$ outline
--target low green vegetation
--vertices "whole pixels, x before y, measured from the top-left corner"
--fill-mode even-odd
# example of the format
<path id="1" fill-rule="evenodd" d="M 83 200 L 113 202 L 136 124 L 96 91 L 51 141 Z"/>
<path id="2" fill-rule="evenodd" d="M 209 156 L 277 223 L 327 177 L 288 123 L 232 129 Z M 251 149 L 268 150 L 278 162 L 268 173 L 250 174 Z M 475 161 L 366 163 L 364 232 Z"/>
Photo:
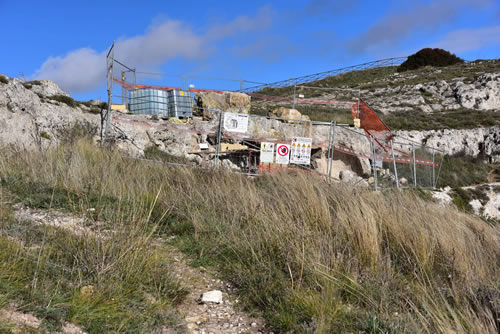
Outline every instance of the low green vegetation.
<path id="1" fill-rule="evenodd" d="M 1 74 L 0 75 L 0 83 L 4 84 L 8 84 L 9 81 L 7 77 Z"/>
<path id="2" fill-rule="evenodd" d="M 30 89 L 34 86 L 37 85 L 41 85 L 41 82 L 39 80 L 35 80 L 33 81 L 26 81 L 22 83 L 23 85 L 26 89 Z"/>
<path id="3" fill-rule="evenodd" d="M 72 97 L 64 95 L 54 95 L 47 98 L 51 99 L 49 100 L 54 100 L 65 104 L 73 108 L 77 107 L 77 103 Z"/>
<path id="4" fill-rule="evenodd" d="M 97 114 L 101 113 L 102 110 L 106 110 L 107 108 L 107 103 L 105 102 L 96 103 L 94 100 L 91 100 L 87 101 L 76 101 L 77 104 L 83 105 L 89 108 L 90 109 L 90 113 Z"/>
<path id="5" fill-rule="evenodd" d="M 56 331 L 63 321 L 72 321 L 91 333 L 114 332 L 158 332 L 163 328 L 176 328 L 175 306 L 185 293 L 172 276 L 168 258 L 162 250 L 167 239 L 195 259 L 195 264 L 213 267 L 236 286 L 247 309 L 263 312 L 270 330 L 277 332 L 361 333 L 498 333 L 497 315 L 500 292 L 498 284 L 500 254 L 498 228 L 452 208 L 442 208 L 412 192 L 389 191 L 377 193 L 340 184 L 331 184 L 316 176 L 277 174 L 253 179 L 235 174 L 208 170 L 175 168 L 152 162 L 124 159 L 118 151 L 103 151 L 83 139 L 42 153 L 1 150 L 0 171 L 1 186 L 0 211 L 0 300 L 5 304 L 16 301 L 19 310 L 33 312 L 44 320 L 45 329 Z M 18 220 L 12 206 L 16 201 L 32 207 L 57 209 L 86 218 L 83 231 Z"/>
<path id="6" fill-rule="evenodd" d="M 119 332 L 155 332 L 164 327 L 177 328 L 179 324 L 174 306 L 181 301 L 186 292 L 172 275 L 168 263 L 168 254 L 162 246 L 152 244 L 152 239 L 162 227 L 150 218 L 155 207 L 155 197 L 145 197 L 137 200 L 113 197 L 97 192 L 91 187 L 65 186 L 57 180 L 55 185 L 50 184 L 49 178 L 30 178 L 25 170 L 6 170 L 7 165 L 2 164 L 2 179 L 0 191 L 0 301 L 2 305 L 13 304 L 19 311 L 32 313 L 43 321 L 40 330 L 49 332 L 60 331 L 64 322 L 71 322 L 80 326 L 90 333 Z M 16 218 L 11 205 L 17 202 L 34 209 L 57 209 L 71 216 L 85 218 L 80 226 L 72 227 L 46 225 Z M 76 168 L 86 168 L 91 161 L 86 158 L 103 158 L 91 150 L 86 152 L 80 150 L 77 156 L 59 156 L 70 160 L 84 158 L 85 163 Z M 95 230 L 97 221 L 102 221 L 100 229 Z"/>
<path id="7" fill-rule="evenodd" d="M 454 156 L 444 156 L 443 164 L 440 173 L 438 187 L 442 187 L 449 186 L 453 188 L 475 185 L 489 182 L 488 177 L 492 171 L 500 165 L 495 165 L 489 164 L 478 158 L 472 158 L 463 154 L 458 154 Z"/>
<path id="8" fill-rule="evenodd" d="M 481 127 L 488 127 L 500 125 L 500 113 L 497 111 L 478 111 L 461 109 L 461 110 L 441 112 L 425 113 L 417 111 L 411 112 L 397 112 L 385 115 L 379 115 L 383 122 L 392 130 L 428 130 L 451 129 L 467 129 Z"/>

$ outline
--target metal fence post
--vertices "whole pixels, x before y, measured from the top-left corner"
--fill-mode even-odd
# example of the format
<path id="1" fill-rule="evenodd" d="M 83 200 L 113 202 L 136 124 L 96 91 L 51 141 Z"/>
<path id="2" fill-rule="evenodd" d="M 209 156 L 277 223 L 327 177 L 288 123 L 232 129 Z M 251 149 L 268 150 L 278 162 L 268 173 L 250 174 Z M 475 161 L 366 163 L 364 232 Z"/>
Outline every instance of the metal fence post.
<path id="1" fill-rule="evenodd" d="M 222 133 L 222 132 L 223 112 L 219 110 L 219 116 L 217 132 L 216 139 L 216 146 L 215 163 L 215 167 L 218 168 L 219 166 L 220 158 L 219 160 L 220 150 L 220 144 Z"/>
<path id="2" fill-rule="evenodd" d="M 291 109 L 295 109 L 296 103 L 296 84 L 294 84 L 293 93 L 293 108 Z"/>
<path id="3" fill-rule="evenodd" d="M 111 112 L 112 98 L 113 86 L 114 64 L 114 53 L 115 41 L 113 41 L 113 44 L 107 56 L 107 79 L 108 97 L 108 101 L 107 112 L 105 118 L 105 125 L 104 134 L 101 139 L 101 144 L 108 139 L 109 134 L 109 130 L 112 120 Z M 101 127 L 102 129 L 102 124 Z"/>
<path id="4" fill-rule="evenodd" d="M 187 77 L 186 75 L 182 75 L 182 88 L 185 92 L 187 89 Z"/>
<path id="5" fill-rule="evenodd" d="M 437 182 L 438 184 L 440 174 L 444 159 L 445 159 L 446 155 L 447 154 L 443 155 L 441 159 L 440 164 L 437 175 L 434 186 L 435 189 L 437 186 Z"/>
<path id="6" fill-rule="evenodd" d="M 332 132 L 332 123 L 330 123 L 329 132 L 328 140 L 327 157 L 327 166 L 326 173 L 328 176 L 330 168 L 330 162 L 331 148 L 332 140 L 331 142 Z"/>
<path id="7" fill-rule="evenodd" d="M 333 168 L 333 156 L 334 150 L 335 136 L 335 132 L 336 122 L 332 122 L 330 123 L 329 134 L 328 146 L 327 155 L 327 167 L 326 174 L 327 174 L 330 179 L 331 177 L 331 172 Z"/>
<path id="8" fill-rule="evenodd" d="M 432 187 L 435 188 L 435 151 L 432 147 L 432 177 L 431 184 L 432 182 Z"/>
<path id="9" fill-rule="evenodd" d="M 400 188 L 399 179 L 398 177 L 397 166 L 395 158 L 394 150 L 393 145 L 393 141 L 392 138 L 390 142 L 391 146 L 391 152 L 393 163 L 394 168 L 394 172 L 396 183 L 398 189 Z"/>
<path id="10" fill-rule="evenodd" d="M 329 176 L 331 179 L 331 175 L 333 168 L 333 158 L 335 147 L 335 135 L 336 125 L 336 121 L 333 122 L 333 128 L 331 125 L 332 137 L 331 146 L 330 163 Z"/>
<path id="11" fill-rule="evenodd" d="M 240 93 L 243 92 L 244 88 L 244 80 L 240 80 Z"/>
<path id="12" fill-rule="evenodd" d="M 135 68 L 133 72 L 134 72 L 134 90 L 136 90 L 137 81 L 136 70 Z"/>
<path id="13" fill-rule="evenodd" d="M 375 148 L 374 141 L 373 137 L 369 137 L 371 138 L 370 142 L 372 151 L 372 160 L 373 168 L 374 186 L 376 192 L 378 189 L 377 171 L 376 166 L 376 153 Z"/>
<path id="14" fill-rule="evenodd" d="M 417 187 L 417 180 L 416 165 L 415 150 L 414 143 L 412 143 L 413 162 L 413 171 L 414 183 L 414 187 Z"/>

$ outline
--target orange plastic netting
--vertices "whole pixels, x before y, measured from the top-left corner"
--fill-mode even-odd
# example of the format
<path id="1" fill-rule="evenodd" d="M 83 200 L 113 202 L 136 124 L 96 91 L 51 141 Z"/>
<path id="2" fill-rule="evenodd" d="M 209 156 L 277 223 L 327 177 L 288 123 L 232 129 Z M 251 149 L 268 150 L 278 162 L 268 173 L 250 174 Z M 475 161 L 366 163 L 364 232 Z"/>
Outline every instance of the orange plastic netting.
<path id="1" fill-rule="evenodd" d="M 358 110 L 358 106 L 356 105 L 353 106 L 352 111 L 353 116 L 360 119 L 360 126 L 364 129 L 366 133 L 373 137 L 376 142 L 381 146 L 385 148 L 393 136 L 391 131 L 366 103 L 360 99 L 359 102 L 359 113 Z"/>

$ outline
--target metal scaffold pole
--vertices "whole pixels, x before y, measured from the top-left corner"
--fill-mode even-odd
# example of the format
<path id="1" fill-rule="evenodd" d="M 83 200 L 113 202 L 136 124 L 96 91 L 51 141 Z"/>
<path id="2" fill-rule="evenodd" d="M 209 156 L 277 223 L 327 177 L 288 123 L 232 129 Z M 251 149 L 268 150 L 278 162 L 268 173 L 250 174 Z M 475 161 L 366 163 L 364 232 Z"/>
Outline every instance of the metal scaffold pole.
<path id="1" fill-rule="evenodd" d="M 375 149 L 374 138 L 373 137 L 369 137 L 371 138 L 370 142 L 372 150 L 372 160 L 373 170 L 374 184 L 374 188 L 376 192 L 378 189 L 377 171 L 376 162 L 376 153 Z"/>
<path id="2" fill-rule="evenodd" d="M 123 105 L 127 105 L 127 88 L 124 86 L 122 86 L 122 95 L 121 100 L 122 98 L 122 103 Z M 123 71 L 121 73 L 121 80 L 124 82 L 126 82 L 126 73 L 127 72 Z"/>
<path id="3" fill-rule="evenodd" d="M 414 183 L 414 187 L 417 187 L 417 180 L 416 165 L 415 148 L 413 143 L 412 144 L 413 163 L 413 173 Z"/>
<path id="4" fill-rule="evenodd" d="M 436 150 L 432 149 L 432 180 L 431 184 L 432 182 L 432 187 L 435 188 L 435 151 Z"/>
<path id="5" fill-rule="evenodd" d="M 435 189 L 437 186 L 437 182 L 438 184 L 440 174 L 444 159 L 446 158 L 446 155 L 443 155 L 441 159 L 440 164 L 436 178 L 434 186 Z"/>
<path id="6" fill-rule="evenodd" d="M 107 83 L 108 99 L 107 112 L 105 118 L 105 124 L 104 133 L 101 137 L 101 143 L 107 139 L 109 135 L 109 130 L 112 119 L 111 114 L 112 99 L 113 83 L 114 58 L 114 54 L 115 40 L 113 43 L 107 55 Z"/>
<path id="7" fill-rule="evenodd" d="M 221 111 L 219 111 L 218 127 L 217 131 L 216 142 L 216 146 L 215 163 L 215 167 L 218 168 L 219 166 L 220 161 L 219 157 L 220 153 L 220 145 L 222 133 L 223 114 L 225 114 Z"/>
<path id="8" fill-rule="evenodd" d="M 335 137 L 336 121 L 334 121 L 332 125 L 331 123 L 331 138 L 330 155 L 329 159 L 330 161 L 328 173 L 328 174 L 331 179 L 331 176 L 333 168 L 333 158 L 335 147 Z"/>
<path id="9" fill-rule="evenodd" d="M 398 177 L 397 166 L 395 158 L 394 150 L 393 145 L 393 140 L 390 141 L 391 147 L 391 153 L 393 162 L 394 172 L 396 183 L 398 189 L 400 188 L 399 179 Z"/>

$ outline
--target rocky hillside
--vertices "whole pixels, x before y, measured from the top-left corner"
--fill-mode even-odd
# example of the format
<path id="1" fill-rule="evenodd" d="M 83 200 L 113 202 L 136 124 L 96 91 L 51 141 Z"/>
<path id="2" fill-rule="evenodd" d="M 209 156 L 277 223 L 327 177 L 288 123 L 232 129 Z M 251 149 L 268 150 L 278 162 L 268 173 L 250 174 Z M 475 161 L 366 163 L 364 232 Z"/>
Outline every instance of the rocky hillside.
<path id="1" fill-rule="evenodd" d="M 312 84 L 321 87 L 349 87 L 361 90 L 361 95 L 393 130 L 397 137 L 411 139 L 417 142 L 439 148 L 454 159 L 446 162 L 441 175 L 441 186 L 449 185 L 453 187 L 465 186 L 498 181 L 500 173 L 500 104 L 500 60 L 467 63 L 440 69 L 428 68 L 401 73 L 391 67 L 348 73 L 322 80 Z M 100 140 L 101 117 L 100 112 L 104 105 L 99 101 L 79 102 L 74 100 L 51 81 L 37 81 L 27 82 L 2 76 L 0 82 L 0 144 L 42 150 L 78 136 L 93 137 L 96 142 Z M 158 156 L 159 151 L 167 161 L 209 166 L 213 163 L 209 155 L 215 151 L 214 136 L 217 124 L 210 114 L 203 114 L 186 124 L 179 124 L 146 116 L 113 113 L 114 121 L 111 130 L 111 141 L 129 157 Z M 284 103 L 264 102 L 233 93 L 219 96 L 197 95 L 197 104 L 207 107 L 216 107 L 222 110 L 266 114 Z M 371 172 L 368 159 L 336 154 L 333 164 L 333 176 L 348 182 L 360 182 L 360 176 L 368 176 Z M 292 137 L 296 135 L 300 125 L 262 118 L 250 124 L 249 132 L 253 135 L 263 137 L 269 136 Z M 350 110 L 329 110 L 324 107 L 298 105 L 297 109 L 314 120 L 322 117 L 329 121 L 337 116 L 351 121 Z M 328 126 L 315 126 L 300 131 L 319 142 L 327 142 L 329 134 Z M 338 134 L 337 140 L 350 149 L 358 149 L 368 145 L 361 137 Z M 313 152 L 312 167 L 321 173 L 327 169 L 326 151 L 322 148 Z M 340 98 L 323 90 L 299 89 L 299 93 L 314 97 Z M 245 167 L 244 162 L 230 158 L 222 161 L 224 166 L 237 169 Z M 264 93 L 285 96 L 290 92 L 285 89 L 267 89 Z M 200 153 L 200 144 L 206 144 L 207 150 Z M 299 119 L 304 119 L 304 115 L 297 113 Z M 243 143 L 232 141 L 238 145 Z"/>
<path id="2" fill-rule="evenodd" d="M 373 108 L 390 128 L 404 130 L 460 129 L 492 126 L 500 124 L 500 59 L 495 60 L 481 60 L 440 68 L 427 67 L 412 71 L 399 73 L 396 66 L 371 69 L 346 73 L 309 83 L 306 85 L 324 88 L 340 88 L 359 89 L 361 98 Z M 346 110 L 337 110 L 331 107 L 304 105 L 297 105 L 298 110 L 311 116 L 311 119 L 329 121 L 333 118 L 340 122 L 349 122 L 349 117 L 345 118 Z M 298 94 L 302 94 L 306 97 L 321 97 L 327 99 L 357 98 L 357 93 L 350 94 L 298 87 Z M 275 96 L 292 96 L 292 90 L 285 88 L 270 89 L 263 89 L 262 93 Z M 273 103 L 263 103 L 267 106 Z"/>

